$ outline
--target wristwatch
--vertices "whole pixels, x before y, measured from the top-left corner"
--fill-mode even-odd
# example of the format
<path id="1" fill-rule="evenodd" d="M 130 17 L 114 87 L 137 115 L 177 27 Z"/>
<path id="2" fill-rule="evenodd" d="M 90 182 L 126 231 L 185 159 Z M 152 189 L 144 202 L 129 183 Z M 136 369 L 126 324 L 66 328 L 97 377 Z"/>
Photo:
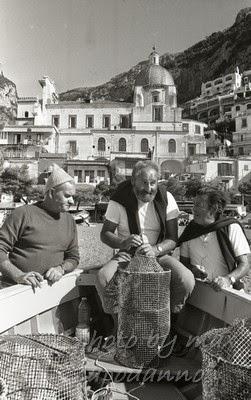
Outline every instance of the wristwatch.
<path id="1" fill-rule="evenodd" d="M 157 252 L 158 250 L 158 256 L 163 250 L 163 249 L 161 245 L 157 244 L 156 246 Z"/>
<path id="2" fill-rule="evenodd" d="M 236 283 L 236 278 L 234 276 L 230 276 L 229 278 L 231 282 L 232 286 Z"/>

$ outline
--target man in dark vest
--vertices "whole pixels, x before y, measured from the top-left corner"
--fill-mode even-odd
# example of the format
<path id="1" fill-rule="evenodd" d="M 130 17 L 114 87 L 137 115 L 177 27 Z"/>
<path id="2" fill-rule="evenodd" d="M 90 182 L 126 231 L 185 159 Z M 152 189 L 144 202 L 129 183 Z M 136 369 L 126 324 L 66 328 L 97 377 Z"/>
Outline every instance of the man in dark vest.
<path id="1" fill-rule="evenodd" d="M 233 286 L 238 288 L 240 279 L 246 275 L 250 269 L 247 255 L 250 251 L 249 245 L 241 225 L 235 218 L 225 218 L 221 216 L 226 205 L 226 199 L 224 193 L 218 190 L 205 187 L 198 192 L 194 202 L 194 218 L 186 228 L 179 239 L 181 262 L 185 265 L 194 273 L 195 277 L 211 281 L 214 288 L 218 290 Z"/>
<path id="2" fill-rule="evenodd" d="M 176 259 L 169 254 L 176 246 L 178 231 L 177 219 L 179 212 L 175 199 L 166 189 L 164 185 L 158 185 L 159 170 L 156 164 L 151 161 L 138 161 L 133 170 L 131 181 L 125 181 L 120 184 L 109 202 L 106 214 L 106 218 L 101 233 L 101 240 L 111 248 L 120 250 L 111 260 L 101 268 L 98 274 L 100 287 L 99 292 L 103 305 L 104 311 L 111 314 L 116 313 L 116 279 L 118 266 L 122 267 L 127 265 L 136 249 L 139 253 L 151 257 L 157 257 L 160 264 L 164 269 L 171 269 L 171 310 L 174 314 L 180 311 L 194 287 L 194 275 Z"/>

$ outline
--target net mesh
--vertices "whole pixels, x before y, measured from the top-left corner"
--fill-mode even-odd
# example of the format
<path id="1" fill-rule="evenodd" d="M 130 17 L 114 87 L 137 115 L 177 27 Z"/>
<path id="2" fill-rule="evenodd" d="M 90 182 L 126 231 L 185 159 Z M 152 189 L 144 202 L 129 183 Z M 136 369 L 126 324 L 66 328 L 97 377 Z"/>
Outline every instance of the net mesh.
<path id="1" fill-rule="evenodd" d="M 202 371 L 203 393 L 203 400 L 216 400 L 220 399 L 243 400 L 251 400 L 251 319 L 247 320 L 235 320 L 231 327 L 219 329 L 214 329 L 206 333 L 199 338 L 199 342 L 202 352 Z"/>
<path id="2" fill-rule="evenodd" d="M 118 336 L 116 358 L 121 364 L 131 367 L 142 368 L 149 366 L 157 366 L 159 361 L 157 356 L 160 349 L 169 333 L 170 327 L 170 283 L 171 271 L 164 271 L 155 258 L 151 258 L 136 254 L 125 270 L 120 270 L 118 276 L 118 290 L 119 294 L 118 319 Z"/>
<path id="3" fill-rule="evenodd" d="M 6 386 L 6 399 L 11 400 L 85 400 L 84 393 L 85 376 L 84 359 L 84 352 L 81 343 L 75 338 L 71 338 L 61 335 L 15 335 L 11 336 L 8 335 L 0 337 L 0 375 L 2 380 Z"/>

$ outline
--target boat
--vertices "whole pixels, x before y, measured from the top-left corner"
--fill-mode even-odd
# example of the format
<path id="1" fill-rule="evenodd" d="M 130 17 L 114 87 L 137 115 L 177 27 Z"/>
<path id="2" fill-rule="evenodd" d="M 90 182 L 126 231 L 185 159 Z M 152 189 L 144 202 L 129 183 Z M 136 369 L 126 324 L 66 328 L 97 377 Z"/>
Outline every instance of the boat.
<path id="1" fill-rule="evenodd" d="M 86 269 L 83 267 L 63 276 L 61 280 L 51 286 L 44 280 L 42 287 L 33 291 L 31 287 L 17 284 L 12 285 L 2 280 L 0 294 L 0 335 L 14 335 L 61 334 L 71 337 L 75 335 L 78 319 L 78 309 L 81 298 L 86 297 L 90 303 L 93 320 L 98 317 L 100 326 L 107 316 L 98 310 L 92 302 L 95 295 L 95 288 L 97 280 L 97 268 L 90 267 Z M 97 358 L 91 354 L 85 356 L 85 368 L 88 379 L 93 380 L 100 386 L 97 391 L 101 397 L 95 397 L 92 392 L 92 399 L 129 399 L 133 398 L 145 400 L 149 399 L 196 400 L 201 399 L 201 379 L 193 379 L 200 370 L 200 358 L 198 349 L 193 349 L 182 356 L 170 356 L 162 370 L 162 380 L 146 378 L 146 370 L 125 367 L 108 358 Z M 226 289 L 216 292 L 205 282 L 197 280 L 196 286 L 184 312 L 179 317 L 178 326 L 181 333 L 184 337 L 196 337 L 211 328 L 231 324 L 235 318 L 251 318 L 251 295 L 242 290 Z M 113 381 L 113 386 L 105 385 L 104 394 L 102 390 L 102 384 L 96 377 L 103 377 L 104 371 Z M 184 379 L 184 373 L 188 375 L 188 380 Z M 107 397 L 109 390 L 113 397 Z"/>
<path id="2" fill-rule="evenodd" d="M 80 224 L 84 223 L 89 226 L 90 226 L 90 212 L 85 209 L 79 209 L 75 207 L 76 208 L 71 207 L 69 211 L 70 215 L 71 213 L 73 217 L 76 223 L 76 224 Z"/>

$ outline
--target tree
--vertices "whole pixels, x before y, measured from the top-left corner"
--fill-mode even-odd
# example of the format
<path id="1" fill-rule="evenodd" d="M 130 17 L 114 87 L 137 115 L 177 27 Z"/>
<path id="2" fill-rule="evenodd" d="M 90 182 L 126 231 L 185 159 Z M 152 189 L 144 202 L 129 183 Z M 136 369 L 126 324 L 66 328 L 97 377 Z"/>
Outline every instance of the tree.
<path id="1" fill-rule="evenodd" d="M 84 185 L 77 187 L 75 196 L 75 200 L 77 208 L 77 211 L 79 208 L 81 203 L 84 203 L 85 205 L 94 203 L 96 202 L 98 198 L 97 195 L 94 194 L 94 189 L 92 185 L 85 184 L 87 185 Z"/>
<path id="2" fill-rule="evenodd" d="M 246 181 L 239 184 L 238 189 L 241 194 L 251 195 L 251 180 L 247 181 Z"/>
<path id="3" fill-rule="evenodd" d="M 3 171 L 0 177 L 1 188 L 2 192 L 9 193 L 13 194 L 14 198 L 14 201 L 18 201 L 23 200 L 27 204 L 29 201 L 29 197 L 32 192 L 33 188 L 34 181 L 29 177 L 29 170 L 27 165 L 24 165 L 20 167 L 14 166 L 16 167 L 9 167 L 4 170 Z"/>
<path id="4" fill-rule="evenodd" d="M 242 196 L 242 204 L 247 203 L 248 205 L 250 204 L 251 192 L 251 180 L 248 180 L 244 182 L 239 183 L 238 189 Z"/>
<path id="5" fill-rule="evenodd" d="M 99 183 L 94 190 L 94 194 L 96 194 L 99 198 L 99 200 L 103 199 L 101 200 L 109 201 L 110 198 L 116 189 L 118 185 L 116 182 L 112 182 L 112 183 L 110 186 L 107 181 L 103 181 Z"/>
<path id="6" fill-rule="evenodd" d="M 199 189 L 202 188 L 203 184 L 203 182 L 198 178 L 193 178 L 189 180 L 185 182 L 184 181 L 185 189 L 185 196 L 187 199 L 191 199 L 195 197 Z"/>
<path id="7" fill-rule="evenodd" d="M 210 188 L 217 190 L 225 191 L 224 190 L 223 184 L 220 178 L 216 178 L 212 180 L 207 182 L 203 182 L 198 178 L 193 178 L 185 182 L 186 192 L 185 197 L 188 199 L 193 199 L 197 194 L 199 190 L 200 189 L 205 187 Z M 225 194 L 227 201 L 230 201 L 230 193 L 225 193 Z"/>
<path id="8" fill-rule="evenodd" d="M 183 183 L 178 180 L 177 178 L 172 177 L 165 181 L 162 181 L 161 184 L 165 186 L 167 191 L 168 191 L 173 195 L 176 200 L 182 200 L 184 196 L 185 192 L 185 189 Z"/>
<path id="9" fill-rule="evenodd" d="M 106 193 L 108 191 L 110 186 L 106 180 L 104 180 L 97 184 L 94 190 L 94 194 L 96 194 L 99 198 L 99 200 L 101 200 L 105 192 Z"/>
<path id="10" fill-rule="evenodd" d="M 29 202 L 33 201 L 31 202 L 39 201 L 43 200 L 45 192 L 45 185 L 33 185 L 33 186 L 30 192 L 27 197 Z"/>

